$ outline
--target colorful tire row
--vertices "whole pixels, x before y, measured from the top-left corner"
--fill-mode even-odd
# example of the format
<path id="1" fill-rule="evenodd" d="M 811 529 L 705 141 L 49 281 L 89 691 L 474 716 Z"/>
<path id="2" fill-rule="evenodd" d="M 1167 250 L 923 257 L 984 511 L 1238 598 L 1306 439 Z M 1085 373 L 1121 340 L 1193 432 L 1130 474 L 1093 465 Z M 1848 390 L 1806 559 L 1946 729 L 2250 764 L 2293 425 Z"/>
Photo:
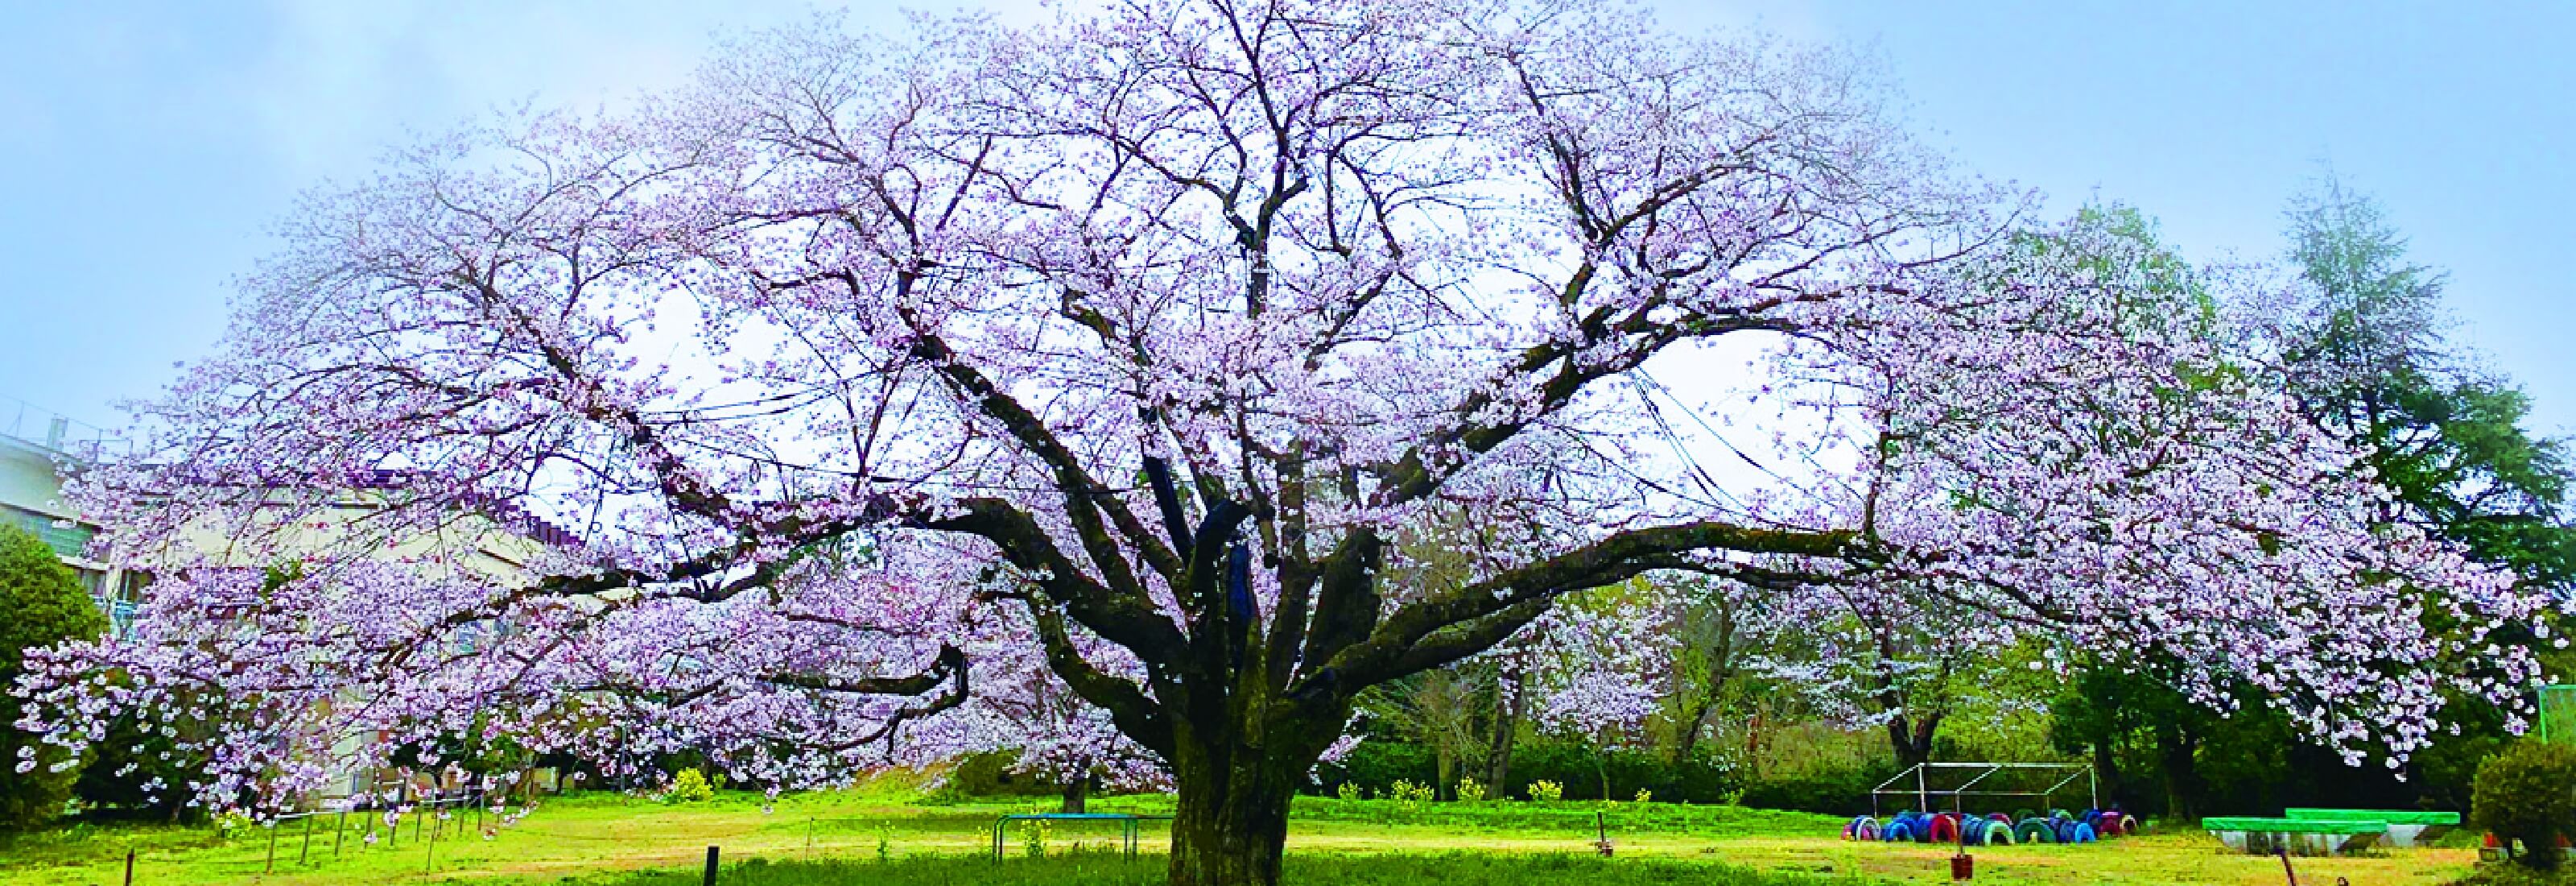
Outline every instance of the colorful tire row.
<path id="1" fill-rule="evenodd" d="M 1858 816 L 1843 827 L 1843 838 L 1853 840 L 1980 845 L 1986 846 L 2037 843 L 2092 843 L 2103 837 L 2136 832 L 2137 819 L 2117 810 L 2088 810 L 2080 816 L 2058 809 L 2045 818 L 2029 813 L 2018 819 L 2001 814 L 1978 817 L 1947 813 L 1928 815 L 1905 811 L 1883 822 L 1873 816 Z"/>

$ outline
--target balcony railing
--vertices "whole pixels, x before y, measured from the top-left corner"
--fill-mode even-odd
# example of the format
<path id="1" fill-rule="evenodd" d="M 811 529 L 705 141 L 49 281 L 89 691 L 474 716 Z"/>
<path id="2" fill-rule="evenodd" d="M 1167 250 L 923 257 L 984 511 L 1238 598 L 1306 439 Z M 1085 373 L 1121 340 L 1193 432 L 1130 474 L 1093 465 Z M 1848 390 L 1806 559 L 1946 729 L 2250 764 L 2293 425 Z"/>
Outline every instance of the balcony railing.
<path id="1" fill-rule="evenodd" d="M 108 456 L 132 454 L 132 441 L 123 434 L 73 419 L 63 414 L 5 395 L 0 395 L 0 436 L 8 436 L 76 460 L 93 461 Z"/>
<path id="2" fill-rule="evenodd" d="M 138 604 L 133 601 L 94 594 L 93 601 L 108 618 L 110 623 L 110 636 L 121 639 L 129 635 L 138 613 Z"/>

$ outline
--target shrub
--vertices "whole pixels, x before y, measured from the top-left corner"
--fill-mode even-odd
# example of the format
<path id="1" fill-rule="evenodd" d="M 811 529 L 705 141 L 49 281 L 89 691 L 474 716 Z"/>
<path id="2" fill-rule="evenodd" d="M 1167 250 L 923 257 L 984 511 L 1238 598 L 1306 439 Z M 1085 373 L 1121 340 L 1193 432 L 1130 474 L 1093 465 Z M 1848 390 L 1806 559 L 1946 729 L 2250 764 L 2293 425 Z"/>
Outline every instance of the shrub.
<path id="1" fill-rule="evenodd" d="M 1018 770 L 1019 757 L 1015 751 L 991 751 L 970 754 L 957 758 L 937 791 L 945 799 L 954 800 L 972 797 L 1027 796 L 1059 796 L 1063 787 L 1048 779 Z"/>
<path id="2" fill-rule="evenodd" d="M 1427 784 L 1439 783 L 1436 755 L 1431 748 L 1409 742 L 1375 739 L 1358 743 L 1341 760 L 1318 765 L 1319 787 L 1337 797 L 1345 785 L 1356 786 L 1369 796 L 1390 796 L 1389 789 L 1398 779 Z"/>
<path id="3" fill-rule="evenodd" d="M 1583 744 L 1541 741 L 1526 743 L 1516 750 L 1501 786 L 1522 785 L 1543 780 L 1557 783 L 1570 800 L 1626 799 L 1643 790 L 1666 802 L 1721 804 L 1742 787 L 1730 762 L 1707 748 L 1677 763 L 1655 749 L 1615 750 L 1604 753 Z M 1392 788 L 1400 780 L 1416 785 L 1440 785 L 1435 753 L 1427 746 L 1392 740 L 1372 740 L 1359 744 L 1341 761 L 1319 765 L 1314 790 L 1322 795 L 1343 796 L 1346 786 L 1355 785 L 1369 796 L 1393 797 Z M 1462 761 L 1469 772 L 1483 772 L 1480 760 Z M 1603 794 L 1602 776 L 1607 773 L 1611 793 Z M 1489 790 L 1485 799 L 1509 799 Z"/>
<path id="4" fill-rule="evenodd" d="M 1719 804 L 1739 785 L 1732 762 L 1705 748 L 1683 760 L 1674 761 L 1662 751 L 1647 749 L 1603 751 L 1583 743 L 1535 742 L 1516 752 L 1506 784 L 1546 780 L 1560 784 L 1569 800 L 1624 800 L 1643 790 L 1667 802 Z M 1605 773 L 1609 782 L 1606 792 L 1602 781 Z"/>
<path id="5" fill-rule="evenodd" d="M 1392 799 L 1409 804 L 1430 801 L 1435 797 L 1435 789 L 1427 784 L 1418 784 L 1409 780 L 1399 779 L 1390 786 L 1387 795 Z"/>
<path id="6" fill-rule="evenodd" d="M 2565 854 L 2558 841 L 2563 836 L 2576 835 L 2576 748 L 2525 740 L 2492 757 L 2479 768 L 2473 784 L 2470 823 L 2504 839 L 2522 841 L 2521 863 L 2534 869 L 2554 870 Z"/>
<path id="7" fill-rule="evenodd" d="M 67 640 L 96 638 L 106 630 L 107 622 L 71 570 L 62 565 L 52 549 L 33 534 L 13 526 L 0 526 L 0 615 L 0 691 L 0 832 L 31 828 L 61 815 L 71 794 L 80 760 L 13 726 L 23 714 L 20 701 L 8 691 L 23 673 L 26 650 L 53 645 Z"/>
<path id="8" fill-rule="evenodd" d="M 1485 788 L 1483 784 L 1472 779 L 1461 778 L 1455 786 L 1455 796 L 1459 801 L 1470 802 L 1477 802 L 1485 799 Z"/>
<path id="9" fill-rule="evenodd" d="M 715 785 L 693 767 L 682 769 L 674 779 L 665 798 L 673 802 L 698 802 L 712 799 L 715 792 Z"/>
<path id="10" fill-rule="evenodd" d="M 1773 775 L 1748 781 L 1737 798 L 1741 805 L 1759 808 L 1802 811 L 1836 815 L 1859 815 L 1870 811 L 1871 791 L 1893 773 L 1883 768 L 1854 766 L 1813 769 L 1797 773 Z"/>
<path id="11" fill-rule="evenodd" d="M 1542 780 L 1531 783 L 1526 789 L 1526 793 L 1530 800 L 1544 802 L 1556 802 L 1562 799 L 1564 792 L 1562 785 L 1553 781 Z"/>

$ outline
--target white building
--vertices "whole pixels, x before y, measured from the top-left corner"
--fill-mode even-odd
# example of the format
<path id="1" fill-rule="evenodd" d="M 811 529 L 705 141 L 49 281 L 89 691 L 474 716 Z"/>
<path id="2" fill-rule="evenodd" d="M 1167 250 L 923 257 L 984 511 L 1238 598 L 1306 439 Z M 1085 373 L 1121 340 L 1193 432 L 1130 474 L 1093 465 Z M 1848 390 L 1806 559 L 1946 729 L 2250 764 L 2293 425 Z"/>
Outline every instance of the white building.
<path id="1" fill-rule="evenodd" d="M 150 579 L 145 573 L 117 568 L 89 559 L 87 548 L 98 527 L 82 521 L 62 497 L 65 468 L 97 457 L 103 449 L 116 445 L 117 439 L 101 429 L 14 399 L 0 397 L 0 525 L 14 525 L 41 537 L 74 572 L 120 633 L 130 626 L 140 589 Z"/>

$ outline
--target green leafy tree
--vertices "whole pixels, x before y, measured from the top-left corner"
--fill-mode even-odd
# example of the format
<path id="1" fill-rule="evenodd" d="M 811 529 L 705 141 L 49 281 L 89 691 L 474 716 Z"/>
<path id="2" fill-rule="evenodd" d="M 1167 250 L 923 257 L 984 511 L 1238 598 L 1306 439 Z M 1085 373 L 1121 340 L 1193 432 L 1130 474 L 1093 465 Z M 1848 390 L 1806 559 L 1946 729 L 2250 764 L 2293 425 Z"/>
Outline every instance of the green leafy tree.
<path id="1" fill-rule="evenodd" d="M 2412 522 L 2465 545 L 2484 562 L 2513 568 L 2528 582 L 2565 587 L 2576 578 L 2576 531 L 2565 518 L 2566 495 L 2576 476 L 2566 441 L 2536 437 L 2522 428 L 2531 401 L 2518 387 L 2462 358 L 2442 333 L 2449 325 L 2442 308 L 2443 274 L 2408 260 L 2406 243 L 2374 201 L 2328 178 L 2290 211 L 2292 256 L 2315 289 L 2316 298 L 2285 344 L 2294 389 L 2320 423 L 2364 447 L 2369 467 L 2396 493 L 2386 519 Z"/>
<path id="2" fill-rule="evenodd" d="M 2081 668 L 2052 706 L 2051 738 L 2063 752 L 2088 755 L 2107 794 L 2129 809 L 2161 809 L 2168 815 L 2189 820 L 2199 816 L 2206 787 L 2198 768 L 2198 749 L 2212 732 L 2222 727 L 2214 713 L 2147 673 L 2100 665 Z"/>
<path id="3" fill-rule="evenodd" d="M 2522 842 L 2521 863 L 2539 870 L 2555 870 L 2565 854 L 2558 841 L 2561 837 L 2576 836 L 2576 748 L 2525 740 L 2487 759 L 2476 775 L 2470 823 L 2502 838 Z"/>
<path id="4" fill-rule="evenodd" d="M 13 687 L 24 671 L 26 651 L 71 640 L 96 638 L 106 630 L 107 622 L 75 576 L 41 539 L 17 527 L 0 527 L 0 614 L 0 688 Z M 79 761 L 30 735 L 10 727 L 22 716 L 18 697 L 0 691 L 0 830 L 19 830 L 39 825 L 59 815 L 71 794 Z"/>

